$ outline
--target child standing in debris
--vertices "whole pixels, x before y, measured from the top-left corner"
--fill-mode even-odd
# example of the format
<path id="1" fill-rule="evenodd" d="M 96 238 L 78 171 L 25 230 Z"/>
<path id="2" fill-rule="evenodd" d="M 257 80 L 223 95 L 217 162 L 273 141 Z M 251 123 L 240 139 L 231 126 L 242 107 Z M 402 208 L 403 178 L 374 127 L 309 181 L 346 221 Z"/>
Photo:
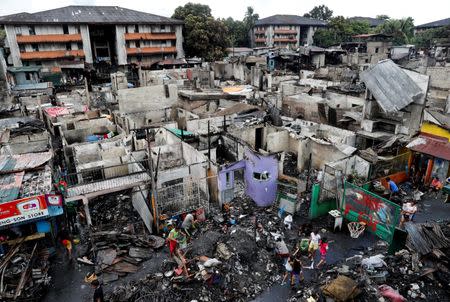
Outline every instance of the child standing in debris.
<path id="1" fill-rule="evenodd" d="M 312 269 L 314 266 L 314 261 L 316 253 L 319 247 L 319 242 L 321 238 L 321 237 L 318 231 L 316 232 L 312 231 L 310 237 L 310 241 L 308 249 L 309 257 L 311 260 L 312 261 L 311 264 L 310 268 Z"/>
<path id="2" fill-rule="evenodd" d="M 298 279 L 298 283 L 304 279 L 302 269 L 303 265 L 302 264 L 301 259 L 299 254 L 297 254 L 291 265 L 292 266 L 291 279 L 291 287 L 294 287 L 296 284 L 296 279 Z"/>
<path id="3" fill-rule="evenodd" d="M 179 234 L 179 230 L 180 232 L 178 225 L 175 225 L 173 229 L 170 231 L 167 239 L 169 247 L 170 257 L 172 258 L 174 255 L 176 251 L 178 242 Z"/>
<path id="4" fill-rule="evenodd" d="M 321 256 L 320 261 L 317 266 L 317 268 L 319 268 L 324 264 L 326 263 L 326 257 L 328 249 L 328 242 L 326 237 L 325 237 L 320 241 L 319 246 Z"/>

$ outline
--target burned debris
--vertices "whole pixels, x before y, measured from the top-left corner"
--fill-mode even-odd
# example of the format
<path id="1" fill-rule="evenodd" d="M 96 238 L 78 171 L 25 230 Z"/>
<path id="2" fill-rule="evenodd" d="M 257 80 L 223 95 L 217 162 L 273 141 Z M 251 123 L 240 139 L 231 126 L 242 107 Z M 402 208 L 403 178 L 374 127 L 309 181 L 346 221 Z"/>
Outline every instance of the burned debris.
<path id="1" fill-rule="evenodd" d="M 185 57 L 183 47 L 183 21 L 117 7 L 72 6 L 41 12 L 0 17 L 8 41 L 0 48 L 0 109 L 0 301 L 89 301 L 93 296 L 110 301 L 368 301 L 442 301 L 450 295 L 449 272 L 450 227 L 448 219 L 450 142 L 448 43 L 441 41 L 423 53 L 411 45 L 394 45 L 393 36 L 376 32 L 360 33 L 327 48 L 314 45 L 314 34 L 330 25 L 325 21 L 290 15 L 276 15 L 256 21 L 249 34 L 253 48 L 232 47 L 218 60 Z"/>

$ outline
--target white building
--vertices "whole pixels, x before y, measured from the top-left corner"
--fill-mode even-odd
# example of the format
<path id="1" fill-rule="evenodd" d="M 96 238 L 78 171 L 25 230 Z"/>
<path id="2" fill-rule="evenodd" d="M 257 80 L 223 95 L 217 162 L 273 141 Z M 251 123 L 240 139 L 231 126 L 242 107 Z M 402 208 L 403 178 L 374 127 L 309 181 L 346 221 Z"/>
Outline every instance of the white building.
<path id="1" fill-rule="evenodd" d="M 7 37 L 6 42 L 6 60 L 8 65 L 16 67 L 37 65 L 52 70 L 65 71 L 83 68 L 105 62 L 117 66 L 122 66 L 132 63 L 139 63 L 147 66 L 160 60 L 180 58 L 184 56 L 182 44 L 182 21 L 114 6 L 69 6 L 35 13 L 22 13 L 0 17 L 0 24 L 4 25 Z"/>

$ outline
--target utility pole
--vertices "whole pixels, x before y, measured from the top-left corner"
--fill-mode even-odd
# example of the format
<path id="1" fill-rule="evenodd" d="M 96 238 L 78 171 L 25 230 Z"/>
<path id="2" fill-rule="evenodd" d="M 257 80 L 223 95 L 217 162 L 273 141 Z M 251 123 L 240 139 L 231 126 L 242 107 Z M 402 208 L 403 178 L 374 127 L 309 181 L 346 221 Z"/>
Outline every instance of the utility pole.
<path id="1" fill-rule="evenodd" d="M 209 164 L 210 166 L 211 156 L 211 150 L 210 133 L 210 120 L 208 120 L 207 129 L 208 134 L 207 132 L 208 151 L 208 156 Z"/>
<path id="2" fill-rule="evenodd" d="M 154 170 L 152 156 L 150 145 L 150 141 L 148 132 L 148 128 L 146 131 L 147 141 L 147 148 L 149 160 L 149 164 L 151 181 L 151 203 L 154 217 L 154 221 L 156 228 L 156 233 L 159 234 L 159 215 L 157 201 L 157 194 L 156 183 L 154 175 Z"/>

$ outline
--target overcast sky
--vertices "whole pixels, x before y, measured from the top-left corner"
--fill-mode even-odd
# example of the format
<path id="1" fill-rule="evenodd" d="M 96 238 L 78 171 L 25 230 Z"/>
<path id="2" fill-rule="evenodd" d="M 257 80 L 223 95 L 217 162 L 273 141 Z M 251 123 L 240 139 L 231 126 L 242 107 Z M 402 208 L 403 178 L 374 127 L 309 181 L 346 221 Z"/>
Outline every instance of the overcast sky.
<path id="1" fill-rule="evenodd" d="M 450 0 L 430 0 L 422 2 L 407 0 L 306 0 L 302 1 L 296 0 L 214 0 L 206 1 L 201 0 L 192 2 L 209 4 L 215 17 L 225 18 L 230 16 L 236 19 L 242 19 L 248 6 L 252 6 L 261 18 L 276 14 L 293 14 L 302 15 L 317 5 L 324 4 L 334 11 L 334 15 L 375 17 L 376 15 L 385 14 L 395 18 L 400 18 L 409 16 L 413 17 L 416 25 L 450 17 Z M 35 12 L 70 5 L 115 5 L 170 17 L 177 6 L 182 5 L 190 1 L 175 0 L 62 0 L 0 0 L 0 15 L 4 15 L 22 12 Z"/>

